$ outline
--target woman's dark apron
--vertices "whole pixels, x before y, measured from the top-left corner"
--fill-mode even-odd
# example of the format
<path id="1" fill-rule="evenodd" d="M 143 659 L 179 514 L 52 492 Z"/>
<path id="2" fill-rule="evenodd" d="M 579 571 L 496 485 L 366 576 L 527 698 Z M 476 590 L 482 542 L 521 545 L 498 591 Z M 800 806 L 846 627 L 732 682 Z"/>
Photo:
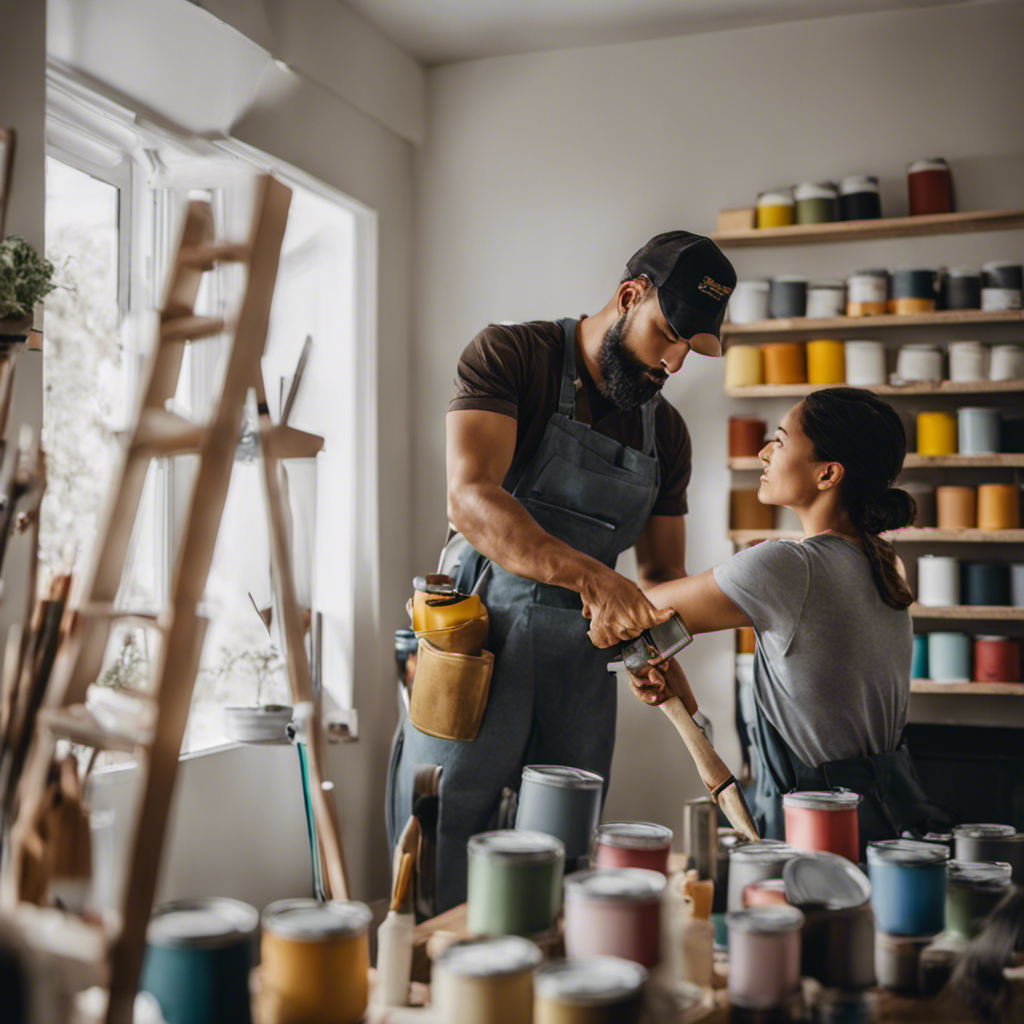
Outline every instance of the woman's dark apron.
<path id="1" fill-rule="evenodd" d="M 441 765 L 434 913 L 439 913 L 466 899 L 467 839 L 496 825 L 503 787 L 519 788 L 522 766 L 532 763 L 564 764 L 597 772 L 608 780 L 614 742 L 616 711 L 616 680 L 606 669 L 615 650 L 595 648 L 587 636 L 589 621 L 582 616 L 581 596 L 570 590 L 514 576 L 492 563 L 479 590 L 488 611 L 490 626 L 487 647 L 496 657 L 487 706 L 478 737 L 470 743 L 438 739 L 418 731 L 403 715 L 393 744 L 387 796 L 388 835 L 392 847 L 411 811 L 413 779 L 418 765 Z M 638 452 L 576 420 L 576 320 L 562 320 L 564 351 L 558 411 L 550 417 L 538 450 L 514 486 L 505 485 L 545 531 L 612 568 L 620 554 L 633 546 L 650 516 L 661 483 L 654 428 L 656 400 L 642 406 L 643 442 Z M 459 589 L 471 589 L 485 560 L 476 558 L 467 578 L 465 558 L 458 580 Z"/>
<path id="2" fill-rule="evenodd" d="M 785 839 L 785 829 L 782 795 L 794 791 L 821 790 L 839 787 L 855 791 L 863 798 L 857 810 L 862 861 L 868 841 L 899 838 L 905 831 L 919 836 L 931 831 L 948 831 L 951 821 L 945 811 L 928 800 L 916 775 L 906 742 L 902 740 L 895 751 L 827 762 L 815 767 L 807 766 L 783 739 L 778 730 L 768 719 L 756 699 L 757 691 L 767 681 L 759 647 L 754 658 L 754 690 L 756 713 L 748 727 L 755 752 L 754 781 L 752 793 L 752 811 L 760 837 L 771 839 Z"/>

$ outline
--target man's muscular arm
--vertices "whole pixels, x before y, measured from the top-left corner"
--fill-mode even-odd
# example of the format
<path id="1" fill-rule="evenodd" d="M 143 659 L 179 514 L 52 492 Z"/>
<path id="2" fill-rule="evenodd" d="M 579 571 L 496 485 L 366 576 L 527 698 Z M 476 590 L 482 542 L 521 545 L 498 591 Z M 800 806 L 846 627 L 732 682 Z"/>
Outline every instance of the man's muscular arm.
<path id="1" fill-rule="evenodd" d="M 547 533 L 502 486 L 515 450 L 516 421 L 508 416 L 486 410 L 458 410 L 446 414 L 448 519 L 478 551 L 512 574 L 570 589 L 581 594 L 584 615 L 591 619 L 590 635 L 596 645 L 605 647 L 636 636 L 643 629 L 665 620 L 672 613 L 655 609 L 634 584 L 600 562 Z"/>

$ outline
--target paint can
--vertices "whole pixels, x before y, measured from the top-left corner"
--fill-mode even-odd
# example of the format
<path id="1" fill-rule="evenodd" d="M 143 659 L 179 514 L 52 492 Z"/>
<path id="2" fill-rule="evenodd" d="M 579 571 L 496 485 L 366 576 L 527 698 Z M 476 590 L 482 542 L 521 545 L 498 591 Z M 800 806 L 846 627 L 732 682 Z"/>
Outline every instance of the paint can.
<path id="1" fill-rule="evenodd" d="M 753 279 L 737 281 L 728 305 L 729 321 L 739 324 L 761 321 L 769 318 L 769 291 L 770 285 L 768 280 Z"/>
<path id="2" fill-rule="evenodd" d="M 763 344 L 765 382 L 772 385 L 787 384 L 801 384 L 807 382 L 806 352 L 803 343 L 785 342 Z"/>
<path id="3" fill-rule="evenodd" d="M 1010 579 L 1009 566 L 1003 562 L 961 562 L 961 603 L 970 606 L 1008 606 L 1010 599 Z"/>
<path id="4" fill-rule="evenodd" d="M 517 935 L 460 941 L 452 944 L 434 962 L 432 970 L 432 1000 L 445 1024 L 531 1024 L 534 998 L 533 973 L 543 960 L 541 950 L 532 942 Z"/>
<path id="5" fill-rule="evenodd" d="M 977 268 L 963 267 L 953 267 L 948 270 L 945 277 L 943 289 L 943 303 L 946 309 L 950 310 L 965 309 L 981 309 L 981 273 Z"/>
<path id="6" fill-rule="evenodd" d="M 774 506 L 763 504 L 758 500 L 759 489 L 732 489 L 730 493 L 730 530 L 769 530 L 774 528 Z"/>
<path id="7" fill-rule="evenodd" d="M 1012 344 L 994 345 L 991 351 L 991 359 L 989 379 L 995 381 L 1017 380 L 1024 379 L 1024 345 Z"/>
<path id="8" fill-rule="evenodd" d="M 997 824 L 963 824 L 953 829 L 955 856 L 956 861 L 987 862 L 1005 862 L 1011 865 L 1013 884 L 1024 885 L 1024 833 L 1017 833 L 1013 826 Z"/>
<path id="9" fill-rule="evenodd" d="M 935 489 L 937 512 L 937 524 L 939 529 L 949 530 L 974 529 L 977 525 L 977 503 L 978 493 L 976 488 L 964 486 L 940 486 Z"/>
<path id="10" fill-rule="evenodd" d="M 789 902 L 786 897 L 785 884 L 781 878 L 773 878 L 751 883 L 745 886 L 741 895 L 742 907 L 773 906 L 787 906 Z"/>
<path id="11" fill-rule="evenodd" d="M 960 565 L 957 559 L 947 556 L 924 555 L 918 559 L 918 603 L 928 606 L 937 607 L 960 604 Z"/>
<path id="12" fill-rule="evenodd" d="M 888 271 L 883 269 L 867 269 L 859 271 L 847 278 L 847 296 L 846 315 L 851 317 L 883 314 L 887 312 L 888 306 L 890 277 Z"/>
<path id="13" fill-rule="evenodd" d="M 1021 310 L 1022 306 L 1022 286 L 1024 286 L 1024 268 L 1018 263 L 1002 261 L 983 264 L 982 272 L 981 309 L 995 311 Z"/>
<path id="14" fill-rule="evenodd" d="M 921 951 L 918 969 L 918 993 L 925 999 L 932 999 L 938 995 L 948 982 L 956 965 L 963 952 L 964 940 L 947 932 L 938 937 Z"/>
<path id="15" fill-rule="evenodd" d="M 977 516 L 978 528 L 988 530 L 997 530 L 1018 529 L 1020 525 L 1020 488 L 1015 484 L 985 484 L 978 487 Z"/>
<path id="16" fill-rule="evenodd" d="M 900 485 L 902 489 L 908 492 L 914 500 L 917 508 L 917 514 L 913 525 L 918 528 L 926 528 L 935 527 L 937 523 L 937 489 L 930 485 L 919 483 L 906 483 Z"/>
<path id="17" fill-rule="evenodd" d="M 925 344 L 908 344 L 900 347 L 897 355 L 896 376 L 905 382 L 937 382 L 943 380 L 943 352 L 937 346 Z"/>
<path id="18" fill-rule="evenodd" d="M 928 634 L 916 634 L 913 638 L 911 677 L 915 679 L 929 679 Z"/>
<path id="19" fill-rule="evenodd" d="M 799 318 L 806 316 L 807 279 L 798 275 L 781 275 L 771 278 L 769 297 L 769 314 L 772 319 Z"/>
<path id="20" fill-rule="evenodd" d="M 845 282 L 839 280 L 812 282 L 808 284 L 806 318 L 835 318 L 845 315 L 846 293 L 846 287 Z"/>
<path id="21" fill-rule="evenodd" d="M 893 276 L 891 298 L 888 305 L 889 312 L 899 315 L 905 315 L 932 312 L 936 309 L 936 271 L 931 268 L 908 268 L 896 270 Z"/>
<path id="22" fill-rule="evenodd" d="M 727 907 L 729 911 L 742 909 L 742 893 L 746 886 L 766 879 L 783 877 L 783 871 L 787 862 L 800 853 L 792 845 L 772 840 L 763 840 L 731 848 L 729 855 L 727 892 Z"/>
<path id="23" fill-rule="evenodd" d="M 804 914 L 794 907 L 777 906 L 740 909 L 728 913 L 730 956 L 728 994 L 731 1005 L 756 1010 L 770 1010 L 783 1006 L 798 993 L 800 985 L 801 953 L 801 931 L 804 921 Z"/>
<path id="24" fill-rule="evenodd" d="M 594 831 L 599 821 L 604 780 L 599 774 L 579 768 L 554 765 L 534 765 L 523 768 L 516 821 L 516 829 L 550 834 L 562 841 L 567 861 L 588 856 Z"/>
<path id="25" fill-rule="evenodd" d="M 909 840 L 898 839 L 870 842 L 867 847 L 867 865 L 872 888 L 871 900 L 878 930 L 889 935 L 916 936 L 937 934 L 944 928 L 948 851 L 938 845 Z"/>
<path id="26" fill-rule="evenodd" d="M 756 457 L 765 445 L 765 439 L 767 424 L 763 419 L 745 417 L 730 417 L 728 423 L 728 453 L 730 458 L 745 457 Z"/>
<path id="27" fill-rule="evenodd" d="M 841 384 L 845 382 L 845 347 L 841 340 L 819 339 L 806 342 L 807 370 L 808 383 L 815 385 L 824 385 Z"/>
<path id="28" fill-rule="evenodd" d="M 643 1007 L 643 990 L 648 976 L 646 970 L 637 963 L 613 957 L 595 957 L 554 962 L 539 968 L 534 978 L 534 1024 L 639 1024 Z"/>
<path id="29" fill-rule="evenodd" d="M 918 412 L 916 424 L 918 454 L 935 455 L 957 454 L 958 434 L 957 419 L 951 413 L 934 411 Z"/>
<path id="30" fill-rule="evenodd" d="M 1010 566 L 1011 578 L 1011 604 L 1015 607 L 1024 607 L 1024 563 L 1014 563 Z"/>
<path id="31" fill-rule="evenodd" d="M 949 380 L 960 382 L 975 382 L 989 379 L 989 349 L 978 341 L 968 340 L 950 341 L 948 348 Z"/>
<path id="32" fill-rule="evenodd" d="M 947 162 L 941 158 L 930 158 L 912 162 L 907 169 L 909 211 L 911 216 L 948 213 L 953 211 L 952 176 Z"/>
<path id="33" fill-rule="evenodd" d="M 875 176 L 856 175 L 844 177 L 839 184 L 839 208 L 841 220 L 877 219 L 882 216 L 878 180 Z"/>
<path id="34" fill-rule="evenodd" d="M 686 801 L 683 810 L 683 851 L 686 857 L 686 868 L 696 870 L 700 879 L 716 880 L 718 863 L 717 804 L 709 797 L 701 797 Z"/>
<path id="35" fill-rule="evenodd" d="M 960 454 L 993 454 L 999 452 L 1000 436 L 1000 414 L 998 409 L 979 407 L 963 407 L 958 410 L 958 450 Z"/>
<path id="36" fill-rule="evenodd" d="M 564 846 L 560 840 L 547 834 L 517 830 L 500 830 L 474 835 L 467 843 L 468 867 L 468 931 L 474 935 L 526 935 L 546 931 L 554 924 L 561 906 L 562 882 L 564 867 Z"/>
<path id="37" fill-rule="evenodd" d="M 208 897 L 172 901 L 155 908 L 147 930 L 146 947 L 139 988 L 155 997 L 168 1024 L 251 1024 L 249 973 L 254 964 L 255 939 L 259 926 L 259 914 L 254 907 L 233 899 Z"/>
<path id="38" fill-rule="evenodd" d="M 974 669 L 973 680 L 977 682 L 1019 682 L 1021 678 L 1021 647 L 1019 642 L 1008 637 L 994 636 L 976 636 L 974 644 Z"/>
<path id="39" fill-rule="evenodd" d="M 919 991 L 919 967 L 921 955 L 924 949 L 933 942 L 935 935 L 907 936 L 887 934 L 879 931 L 875 936 L 875 968 L 878 985 L 901 993 L 913 995 Z"/>
<path id="40" fill-rule="evenodd" d="M 844 789 L 835 789 L 827 791 L 809 791 L 788 793 L 783 796 L 786 842 L 798 850 L 830 852 L 847 858 L 855 864 L 860 860 L 858 809 L 861 799 L 860 794 Z"/>
<path id="41" fill-rule="evenodd" d="M 963 683 L 971 681 L 971 641 L 967 634 L 956 632 L 932 632 L 927 634 L 928 644 L 928 662 L 931 679 L 938 682 Z"/>
<path id="42" fill-rule="evenodd" d="M 647 822 L 612 822 L 599 825 L 594 834 L 592 860 L 596 868 L 612 868 L 629 867 L 653 870 L 668 876 L 668 864 L 673 835 L 672 830 L 659 824 Z"/>
<path id="43" fill-rule="evenodd" d="M 845 342 L 845 369 L 846 383 L 851 386 L 865 387 L 885 384 L 887 380 L 886 358 L 884 345 L 881 341 L 856 339 Z"/>
<path id="44" fill-rule="evenodd" d="M 633 961 L 649 968 L 658 963 L 659 951 L 661 903 L 667 877 L 659 872 L 635 868 L 610 868 L 576 873 L 565 878 L 564 935 L 566 955 L 571 959 L 596 956 L 614 956 Z"/>
<path id="45" fill-rule="evenodd" d="M 775 228 L 793 225 L 795 217 L 794 200 L 790 193 L 783 191 L 766 191 L 758 195 L 756 206 L 756 220 L 757 228 Z"/>
<path id="46" fill-rule="evenodd" d="M 262 966 L 261 1021 L 270 1024 L 355 1024 L 363 1018 L 368 1002 L 369 943 L 368 930 L 372 915 L 368 907 L 358 902 L 319 902 L 313 899 L 287 899 L 272 903 L 263 910 L 261 952 Z"/>
<path id="47" fill-rule="evenodd" d="M 759 385 L 764 383 L 763 355 L 760 346 L 739 344 L 729 346 L 725 353 L 725 388 L 733 388 Z"/>
<path id="48" fill-rule="evenodd" d="M 835 186 L 830 183 L 803 183 L 794 187 L 795 213 L 796 224 L 816 224 L 832 222 L 838 220 L 839 213 L 838 204 L 838 192 Z"/>
<path id="49" fill-rule="evenodd" d="M 950 861 L 946 909 L 946 927 L 948 932 L 966 939 L 973 938 L 980 930 L 982 922 L 1007 893 L 1011 884 L 1012 866 L 1007 862 L 970 862 Z"/>

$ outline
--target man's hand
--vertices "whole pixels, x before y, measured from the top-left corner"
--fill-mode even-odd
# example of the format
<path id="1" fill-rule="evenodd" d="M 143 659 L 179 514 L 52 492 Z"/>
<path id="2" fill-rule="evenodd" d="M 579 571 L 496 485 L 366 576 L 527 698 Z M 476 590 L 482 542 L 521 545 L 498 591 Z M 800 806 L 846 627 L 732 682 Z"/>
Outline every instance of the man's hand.
<path id="1" fill-rule="evenodd" d="M 612 570 L 589 580 L 581 591 L 583 603 L 582 615 L 592 621 L 588 634 L 595 647 L 606 648 L 636 637 L 644 630 L 667 620 L 674 614 L 671 608 L 659 609 L 652 604 L 634 583 Z"/>

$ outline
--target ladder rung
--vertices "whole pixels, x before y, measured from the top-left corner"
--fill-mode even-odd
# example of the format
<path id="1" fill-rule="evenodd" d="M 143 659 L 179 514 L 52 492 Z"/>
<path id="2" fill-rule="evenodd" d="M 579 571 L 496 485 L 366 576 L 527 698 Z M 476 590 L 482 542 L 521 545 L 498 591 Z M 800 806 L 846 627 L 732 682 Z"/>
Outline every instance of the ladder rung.
<path id="1" fill-rule="evenodd" d="M 269 452 L 272 456 L 280 459 L 297 458 L 313 458 L 323 449 L 324 439 L 319 436 L 296 429 L 286 425 L 278 425 L 269 430 L 267 439 Z"/>
<path id="2" fill-rule="evenodd" d="M 181 265 L 206 270 L 212 269 L 215 264 L 222 262 L 243 262 L 249 259 L 249 248 L 246 244 L 232 243 L 224 243 L 192 248 L 182 248 L 179 253 L 179 261 Z"/>
<path id="3" fill-rule="evenodd" d="M 138 428 L 135 434 L 132 447 L 136 453 L 148 456 L 161 456 L 192 453 L 198 450 L 202 442 L 206 428 L 167 410 L 156 408 L 149 408 L 142 411 Z"/>
<path id="4" fill-rule="evenodd" d="M 163 320 L 160 326 L 160 332 L 161 340 L 165 342 L 186 341 L 192 341 L 215 336 L 223 333 L 225 326 L 224 319 L 190 315 L 182 315 Z"/>
<path id="5" fill-rule="evenodd" d="M 43 709 L 40 713 L 40 721 L 55 737 L 67 739 L 100 750 L 114 750 L 132 753 L 148 745 L 149 739 L 138 735 L 133 735 L 125 731 L 108 729 L 102 726 L 84 705 L 73 705 L 65 708 L 53 709 Z"/>
<path id="6" fill-rule="evenodd" d="M 164 613 L 139 609 L 127 609 L 100 602 L 87 602 L 75 609 L 78 614 L 90 618 L 113 620 L 130 624 L 161 629 L 165 628 Z"/>

